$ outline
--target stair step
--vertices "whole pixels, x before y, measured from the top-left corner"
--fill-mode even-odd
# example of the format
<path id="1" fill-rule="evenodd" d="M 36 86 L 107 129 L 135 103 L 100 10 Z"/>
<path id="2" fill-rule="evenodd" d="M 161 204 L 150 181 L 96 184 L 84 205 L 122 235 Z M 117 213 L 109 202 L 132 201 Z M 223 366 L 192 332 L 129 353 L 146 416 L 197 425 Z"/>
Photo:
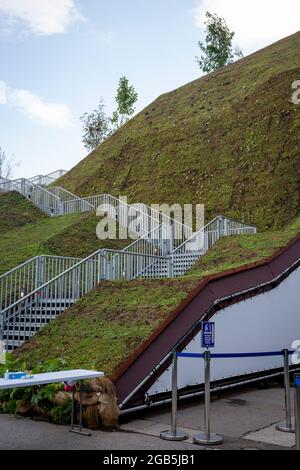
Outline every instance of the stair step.
<path id="1" fill-rule="evenodd" d="M 52 318 L 56 318 L 60 313 L 61 312 L 56 312 L 51 313 L 46 313 L 40 314 L 34 315 L 36 314 L 28 315 L 18 315 L 8 320 L 7 324 L 26 323 L 32 323 L 36 321 L 39 321 L 52 320 Z"/>
<path id="2" fill-rule="evenodd" d="M 12 325 L 6 325 L 3 330 L 4 334 L 11 333 L 9 332 L 16 331 L 27 332 L 36 330 L 37 329 L 42 325 L 45 325 L 49 323 L 50 322 L 37 322 L 37 324 L 35 324 L 35 322 L 30 323 L 32 324 L 25 324 L 26 326 L 25 325 L 24 327 L 24 323 Z"/>

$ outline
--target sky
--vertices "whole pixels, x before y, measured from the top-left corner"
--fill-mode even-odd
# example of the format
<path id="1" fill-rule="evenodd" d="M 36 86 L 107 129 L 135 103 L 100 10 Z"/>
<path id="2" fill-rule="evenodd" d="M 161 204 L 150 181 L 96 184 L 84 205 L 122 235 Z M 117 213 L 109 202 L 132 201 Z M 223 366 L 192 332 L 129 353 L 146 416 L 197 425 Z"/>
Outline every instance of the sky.
<path id="1" fill-rule="evenodd" d="M 240 46 L 245 56 L 299 30 L 300 0 L 143 0 L 0 0 L 0 146 L 20 164 L 14 168 L 14 177 L 28 177 L 38 174 L 46 174 L 60 168 L 68 170 L 87 155 L 81 140 L 81 115 L 94 109 L 103 96 L 108 116 L 114 111 L 116 91 L 120 77 L 126 75 L 138 93 L 137 113 L 160 95 L 202 76 L 194 59 L 199 51 L 197 43 L 205 37 L 204 27 L 205 11 L 214 12 L 225 18 L 230 29 L 236 32 L 234 44 Z"/>

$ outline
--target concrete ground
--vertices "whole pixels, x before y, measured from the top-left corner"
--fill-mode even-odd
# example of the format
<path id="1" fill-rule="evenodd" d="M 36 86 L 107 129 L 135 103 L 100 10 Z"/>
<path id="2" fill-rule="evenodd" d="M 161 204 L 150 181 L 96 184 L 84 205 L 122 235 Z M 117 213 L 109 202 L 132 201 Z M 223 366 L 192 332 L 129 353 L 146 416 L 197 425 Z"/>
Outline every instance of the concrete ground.
<path id="1" fill-rule="evenodd" d="M 211 432 L 216 433 L 224 437 L 224 443 L 217 448 L 224 449 L 234 448 L 239 449 L 249 448 L 254 449 L 280 448 L 291 449 L 295 444 L 295 434 L 282 433 L 275 430 L 275 424 L 283 421 L 285 414 L 285 397 L 283 388 L 274 384 L 265 389 L 250 388 L 223 394 L 221 398 L 212 398 L 211 409 Z M 143 416 L 122 425 L 122 429 L 131 431 L 137 430 L 148 435 L 159 435 L 161 431 L 170 429 L 170 408 L 166 410 L 149 411 Z M 189 434 L 188 442 L 192 443 L 194 435 L 204 430 L 204 407 L 203 398 L 197 401 L 180 406 L 178 412 L 178 428 Z M 291 389 L 291 396 L 293 399 L 293 393 Z"/>
<path id="2" fill-rule="evenodd" d="M 178 415 L 178 426 L 187 430 L 190 437 L 189 441 L 180 443 L 163 441 L 159 437 L 160 432 L 170 427 L 170 409 L 149 411 L 138 417 L 126 417 L 118 432 L 112 432 L 94 431 L 91 437 L 80 436 L 69 432 L 67 427 L 12 416 L 0 415 L 0 450 L 11 449 L 25 449 L 78 450 L 82 449 L 96 450 L 185 450 L 200 451 L 206 449 L 192 443 L 192 436 L 204 428 L 203 411 L 203 403 L 199 401 L 186 404 L 180 407 Z M 221 398 L 212 400 L 212 431 L 221 434 L 224 438 L 224 443 L 217 449 L 256 450 L 291 449 L 294 445 L 296 435 L 281 433 L 275 430 L 274 424 L 282 420 L 284 416 L 284 393 L 281 387 L 275 386 L 263 390 L 249 389 L 228 393 Z"/>

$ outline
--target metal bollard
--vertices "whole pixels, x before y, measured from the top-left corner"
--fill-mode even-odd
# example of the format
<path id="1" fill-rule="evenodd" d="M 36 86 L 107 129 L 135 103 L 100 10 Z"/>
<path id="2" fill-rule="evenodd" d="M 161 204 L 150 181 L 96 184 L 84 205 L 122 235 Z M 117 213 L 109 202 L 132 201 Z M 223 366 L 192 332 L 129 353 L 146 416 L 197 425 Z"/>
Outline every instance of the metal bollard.
<path id="1" fill-rule="evenodd" d="M 172 402 L 171 425 L 171 431 L 164 431 L 160 433 L 160 438 L 164 440 L 171 441 L 181 441 L 185 440 L 189 438 L 188 434 L 178 430 L 177 427 L 177 404 L 178 396 L 177 373 L 177 364 L 178 360 L 176 351 L 173 351 L 172 377 Z"/>
<path id="2" fill-rule="evenodd" d="M 289 350 L 285 349 L 283 352 L 284 362 L 284 373 L 285 395 L 285 400 L 286 416 L 286 420 L 276 425 L 276 430 L 283 432 L 290 433 L 295 433 L 295 427 L 292 422 L 291 401 L 290 386 L 290 382 L 289 359 Z"/>
<path id="3" fill-rule="evenodd" d="M 296 374 L 295 377 L 295 426 L 296 438 L 295 440 L 296 450 L 300 450 L 300 374 Z"/>
<path id="4" fill-rule="evenodd" d="M 207 351 L 204 353 L 205 357 L 204 363 L 205 367 L 205 432 L 195 435 L 193 439 L 195 444 L 208 445 L 215 445 L 222 444 L 223 440 L 222 436 L 216 434 L 212 434 L 210 428 L 210 366 L 211 358 L 210 351 Z"/>

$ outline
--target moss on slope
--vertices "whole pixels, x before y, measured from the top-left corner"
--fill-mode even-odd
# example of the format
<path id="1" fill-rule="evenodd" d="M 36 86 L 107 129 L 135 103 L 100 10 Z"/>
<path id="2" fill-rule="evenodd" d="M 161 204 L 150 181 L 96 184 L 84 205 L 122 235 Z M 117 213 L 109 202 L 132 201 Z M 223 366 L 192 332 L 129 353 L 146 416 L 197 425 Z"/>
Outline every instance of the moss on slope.
<path id="1" fill-rule="evenodd" d="M 193 266 L 191 270 L 187 273 L 185 277 L 198 279 L 221 272 L 240 267 L 247 264 L 258 262 L 270 257 L 279 250 L 284 247 L 300 233 L 300 218 L 297 218 L 286 230 L 278 231 L 272 231 L 253 235 L 235 236 L 223 238 L 217 242 L 211 250 Z"/>
<path id="2" fill-rule="evenodd" d="M 154 281 L 131 281 L 116 283 L 103 283 L 86 297 L 78 302 L 56 320 L 43 329 L 19 350 L 13 353 L 20 361 L 36 365 L 41 362 L 56 361 L 58 367 L 77 368 L 96 368 L 104 371 L 111 376 L 115 370 L 137 346 L 153 332 L 167 316 L 171 310 L 180 303 L 196 284 L 195 280 L 170 280 L 162 282 Z"/>
<path id="3" fill-rule="evenodd" d="M 286 230 L 257 235 L 223 238 L 189 271 L 186 276 L 179 279 L 141 280 L 103 283 L 96 289 L 78 302 L 56 320 L 42 330 L 18 351 L 13 354 L 22 363 L 37 365 L 41 362 L 54 363 L 57 368 L 70 368 L 79 367 L 103 369 L 110 376 L 127 358 L 168 316 L 188 295 L 204 277 L 268 258 L 292 240 L 300 231 L 300 218 Z"/>
<path id="4" fill-rule="evenodd" d="M 0 194 L 0 235 L 10 230 L 21 227 L 28 223 L 33 223 L 40 220 L 47 218 L 40 210 L 35 207 L 25 198 L 18 193 L 14 191 L 15 192 L 4 193 Z"/>
<path id="5" fill-rule="evenodd" d="M 85 214 L 75 214 L 52 218 L 41 216 L 31 221 L 30 216 L 26 224 L 26 212 L 25 210 L 23 225 L 13 228 L 13 222 L 12 222 L 8 231 L 9 223 L 7 225 L 7 230 L 2 233 L 0 239 L 0 275 L 33 257 L 42 254 L 62 256 L 78 257 L 83 258 L 102 248 L 120 249 L 132 242 L 132 240 L 99 240 L 96 235 L 96 227 L 99 220 L 95 213 Z M 12 221 L 14 217 L 9 215 L 18 211 L 7 207 L 6 214 L 7 219 Z M 17 207 L 21 209 L 23 202 L 21 199 L 21 204 Z"/>
<path id="6" fill-rule="evenodd" d="M 95 251 L 102 248 L 113 249 L 119 250 L 124 248 L 134 241 L 132 239 L 120 240 L 101 240 L 97 238 L 96 231 L 97 222 L 100 220 L 93 212 L 88 214 L 82 214 L 73 224 L 68 226 L 59 233 L 47 239 L 41 247 L 42 251 L 49 252 L 60 256 L 81 257 L 87 257 Z"/>
<path id="7" fill-rule="evenodd" d="M 300 107 L 291 103 L 292 82 L 300 77 L 299 53 L 300 47 L 300 32 L 225 68 L 161 96 L 99 147 L 61 179 L 59 184 L 78 194 L 87 195 L 106 191 L 115 195 L 126 194 L 131 202 L 158 203 L 205 203 L 208 220 L 219 213 L 257 224 L 260 230 L 282 227 L 294 219 L 300 211 Z"/>

